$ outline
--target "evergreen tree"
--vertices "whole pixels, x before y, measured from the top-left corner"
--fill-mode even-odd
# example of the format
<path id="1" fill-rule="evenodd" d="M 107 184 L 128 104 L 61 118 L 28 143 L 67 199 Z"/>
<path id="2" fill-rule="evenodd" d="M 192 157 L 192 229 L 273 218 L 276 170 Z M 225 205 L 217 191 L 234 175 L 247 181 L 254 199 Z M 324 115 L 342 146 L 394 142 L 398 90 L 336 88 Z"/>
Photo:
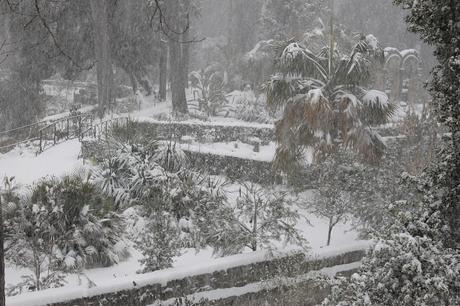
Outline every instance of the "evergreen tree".
<path id="1" fill-rule="evenodd" d="M 397 0 L 394 2 L 409 10 L 407 21 L 410 29 L 420 34 L 424 40 L 434 46 L 439 63 L 433 72 L 433 79 L 429 87 L 433 96 L 439 122 L 447 126 L 452 134 L 444 138 L 445 142 L 438 155 L 441 162 L 430 169 L 420 182 L 420 188 L 424 195 L 424 201 L 398 207 L 399 202 L 392 205 L 395 211 L 390 227 L 376 229 L 378 241 L 363 261 L 363 265 L 359 273 L 354 275 L 349 282 L 345 281 L 334 287 L 331 296 L 322 304 L 330 305 L 458 305 L 460 301 L 459 227 L 460 137 L 459 75 L 460 69 L 460 50 L 457 45 L 460 32 L 460 2 Z"/>
<path id="2" fill-rule="evenodd" d="M 180 246 L 179 231 L 176 225 L 177 224 L 173 217 L 164 211 L 158 211 L 151 214 L 144 230 L 136 242 L 136 245 L 140 250 L 144 257 L 140 262 L 144 267 L 142 271 L 144 273 L 172 267 L 173 257 L 181 255 L 179 250 Z"/>
<path id="3" fill-rule="evenodd" d="M 401 306 L 424 305 L 458 305 L 460 301 L 460 266 L 458 260 L 458 252 L 444 247 L 441 238 L 444 234 L 439 229 L 443 222 L 439 215 L 427 213 L 434 205 L 422 205 L 414 208 L 408 207 L 404 201 L 392 205 L 393 218 L 388 227 L 382 227 L 378 229 L 376 243 L 370 250 L 364 259 L 358 273 L 354 274 L 350 279 L 340 278 L 333 285 L 332 294 L 321 304 L 327 306 L 355 306 L 376 305 L 387 306 L 396 305 Z"/>
<path id="4" fill-rule="evenodd" d="M 433 78 L 428 87 L 433 97 L 433 101 L 439 123 L 447 126 L 451 135 L 446 137 L 443 147 L 439 153 L 438 160 L 443 161 L 432 169 L 433 189 L 433 194 L 436 194 L 436 198 L 441 201 L 440 209 L 446 223 L 449 227 L 449 234 L 443 237 L 447 245 L 458 249 L 460 245 L 460 106 L 459 102 L 460 98 L 460 50 L 459 46 L 460 28 L 460 1 L 443 1 L 439 0 L 433 1 L 395 0 L 394 2 L 408 9 L 409 14 L 407 20 L 409 30 L 420 34 L 423 40 L 435 48 L 434 53 L 439 63 L 432 72 Z"/>

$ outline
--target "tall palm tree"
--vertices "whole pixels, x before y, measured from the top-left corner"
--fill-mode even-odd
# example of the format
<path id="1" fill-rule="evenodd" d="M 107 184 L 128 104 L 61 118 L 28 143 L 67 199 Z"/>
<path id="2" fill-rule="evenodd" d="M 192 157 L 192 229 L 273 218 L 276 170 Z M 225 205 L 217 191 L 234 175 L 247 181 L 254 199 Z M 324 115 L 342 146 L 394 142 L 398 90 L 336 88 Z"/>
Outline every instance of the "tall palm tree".
<path id="1" fill-rule="evenodd" d="M 361 36 L 349 55 L 344 55 L 331 43 L 330 47 L 323 48 L 320 52 L 314 53 L 301 43 L 290 41 L 278 47 L 275 63 L 277 71 L 266 85 L 268 104 L 275 109 L 283 111 L 282 118 L 276 122 L 276 133 L 278 144 L 275 160 L 275 168 L 286 171 L 293 170 L 302 156 L 306 147 L 313 148 L 315 161 L 323 156 L 336 150 L 340 147 L 350 148 L 362 154 L 371 162 L 377 162 L 382 155 L 385 147 L 379 135 L 373 130 L 372 126 L 387 123 L 396 108 L 391 104 L 385 93 L 375 90 L 369 90 L 368 86 L 371 82 L 371 73 L 375 63 L 383 60 L 383 52 L 375 38 L 371 35 L 365 36 Z"/>

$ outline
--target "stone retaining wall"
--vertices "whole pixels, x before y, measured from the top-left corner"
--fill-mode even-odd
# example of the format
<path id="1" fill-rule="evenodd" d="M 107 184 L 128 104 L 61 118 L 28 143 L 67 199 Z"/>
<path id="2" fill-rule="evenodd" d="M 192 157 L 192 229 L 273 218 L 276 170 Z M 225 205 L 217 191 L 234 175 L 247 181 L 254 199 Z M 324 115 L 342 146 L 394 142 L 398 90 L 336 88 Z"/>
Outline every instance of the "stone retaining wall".
<path id="1" fill-rule="evenodd" d="M 142 123 L 150 126 L 157 133 L 160 138 L 169 139 L 174 135 L 175 139 L 184 136 L 194 137 L 198 142 L 227 142 L 238 141 L 247 142 L 248 139 L 256 137 L 259 138 L 262 144 L 267 144 L 275 139 L 275 132 L 273 126 L 266 124 L 233 124 L 235 125 L 221 123 L 223 124 L 204 122 L 173 122 L 149 120 L 147 121 L 141 121 Z"/>
<path id="2" fill-rule="evenodd" d="M 269 124 L 261 124 L 241 122 L 228 123 L 206 122 L 177 122 L 159 121 L 148 118 L 139 121 L 155 130 L 160 137 L 166 139 L 170 139 L 173 134 L 178 138 L 185 136 L 189 136 L 194 138 L 200 142 L 226 142 L 239 141 L 248 143 L 248 138 L 259 138 L 262 144 L 267 144 L 272 141 L 275 141 L 275 129 L 273 125 Z M 379 133 L 381 137 L 396 136 L 400 134 L 400 129 L 392 127 L 379 127 L 375 129 Z"/>
<path id="3" fill-rule="evenodd" d="M 324 268 L 359 262 L 365 254 L 365 250 L 356 250 L 318 259 L 307 259 L 303 253 L 295 254 L 273 259 L 269 259 L 259 262 L 232 267 L 220 270 L 216 268 L 214 272 L 191 276 L 183 278 L 170 280 L 165 284 L 153 281 L 138 287 L 134 284 L 128 289 L 117 290 L 101 294 L 90 295 L 72 300 L 48 304 L 54 306 L 112 305 L 139 306 L 152 304 L 161 305 L 161 301 L 169 300 L 182 297 L 199 292 L 204 292 L 216 289 L 242 287 L 249 284 L 272 280 L 278 277 L 297 277 L 312 271 L 316 271 Z M 260 288 L 257 292 L 224 298 L 219 300 L 209 301 L 201 305 L 267 305 L 261 301 L 266 301 L 268 296 L 273 301 L 280 300 L 286 292 L 294 291 L 294 288 L 282 287 L 278 288 L 276 284 L 270 289 Z M 307 280 L 302 288 L 303 293 L 308 293 L 313 302 L 318 303 L 327 295 L 328 288 L 320 289 L 319 284 L 315 282 Z M 53 294 L 57 293 L 59 289 L 54 289 Z M 270 305 L 284 305 L 278 303 Z"/>

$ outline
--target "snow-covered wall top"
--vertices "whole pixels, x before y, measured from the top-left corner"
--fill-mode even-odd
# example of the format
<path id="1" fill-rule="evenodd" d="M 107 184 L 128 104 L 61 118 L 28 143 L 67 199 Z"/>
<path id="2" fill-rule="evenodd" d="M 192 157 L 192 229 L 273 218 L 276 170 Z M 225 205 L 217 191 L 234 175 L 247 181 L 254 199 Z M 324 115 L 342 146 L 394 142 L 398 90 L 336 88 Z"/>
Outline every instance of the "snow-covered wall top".
<path id="1" fill-rule="evenodd" d="M 367 242 L 360 242 L 347 247 L 335 248 L 326 248 L 315 254 L 310 255 L 307 260 L 305 254 L 301 253 L 293 254 L 278 254 L 268 260 L 268 253 L 264 251 L 255 252 L 220 258 L 207 262 L 188 267 L 163 270 L 145 274 L 140 274 L 126 280 L 109 280 L 102 286 L 90 288 L 58 288 L 29 293 L 7 298 L 7 306 L 68 305 L 86 305 L 90 302 L 107 301 L 109 305 L 129 305 L 134 300 L 139 302 L 135 305 L 146 305 L 160 299 L 167 299 L 181 296 L 199 291 L 205 288 L 209 289 L 228 288 L 238 286 L 242 286 L 275 276 L 284 271 L 289 271 L 289 276 L 305 274 L 310 271 L 359 261 L 364 256 L 364 250 L 371 244 Z"/>

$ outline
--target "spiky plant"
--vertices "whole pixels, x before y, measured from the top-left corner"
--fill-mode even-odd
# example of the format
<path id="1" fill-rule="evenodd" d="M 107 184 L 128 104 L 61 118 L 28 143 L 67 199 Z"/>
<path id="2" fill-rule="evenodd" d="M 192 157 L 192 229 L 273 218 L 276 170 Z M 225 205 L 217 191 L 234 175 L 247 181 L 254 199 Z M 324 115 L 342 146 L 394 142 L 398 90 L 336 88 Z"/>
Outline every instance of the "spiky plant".
<path id="1" fill-rule="evenodd" d="M 371 162 L 377 162 L 383 154 L 384 144 L 371 126 L 387 123 L 395 109 L 384 92 L 367 89 L 371 79 L 372 68 L 376 61 L 382 60 L 383 52 L 372 35 L 361 36 L 349 55 L 344 55 L 336 48 L 324 48 L 319 52 L 315 53 L 299 42 L 290 41 L 279 47 L 275 61 L 277 72 L 266 85 L 268 103 L 272 108 L 284 110 L 282 118 L 276 122 L 276 133 L 278 144 L 274 165 L 279 169 L 289 172 L 296 168 L 305 148 L 312 147 L 315 161 L 323 156 L 334 151 L 341 146 L 350 148 L 362 154 Z"/>

